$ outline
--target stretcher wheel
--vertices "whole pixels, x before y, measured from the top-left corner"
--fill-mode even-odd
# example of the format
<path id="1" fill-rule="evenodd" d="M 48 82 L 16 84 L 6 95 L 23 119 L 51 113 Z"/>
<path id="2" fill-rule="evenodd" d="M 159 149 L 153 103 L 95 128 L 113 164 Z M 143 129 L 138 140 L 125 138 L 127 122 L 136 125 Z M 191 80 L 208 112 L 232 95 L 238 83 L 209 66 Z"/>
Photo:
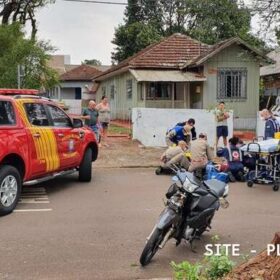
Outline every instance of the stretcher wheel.
<path id="1" fill-rule="evenodd" d="M 275 192 L 279 190 L 279 185 L 278 184 L 273 186 L 273 191 L 275 191 Z"/>
<path id="2" fill-rule="evenodd" d="M 252 182 L 251 180 L 247 182 L 247 186 L 250 187 L 252 187 L 254 183 L 253 184 L 253 180 Z"/>

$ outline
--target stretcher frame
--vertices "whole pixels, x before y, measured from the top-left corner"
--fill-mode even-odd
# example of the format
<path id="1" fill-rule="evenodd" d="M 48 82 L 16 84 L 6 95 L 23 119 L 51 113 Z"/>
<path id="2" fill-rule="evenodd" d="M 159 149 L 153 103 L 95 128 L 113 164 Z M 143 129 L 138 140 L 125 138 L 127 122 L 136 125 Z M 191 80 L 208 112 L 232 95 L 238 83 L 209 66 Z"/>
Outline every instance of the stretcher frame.
<path id="1" fill-rule="evenodd" d="M 255 142 L 253 142 L 248 144 L 246 153 L 253 155 L 256 157 L 256 165 L 255 170 L 250 171 L 250 175 L 255 173 L 255 177 L 254 178 L 250 178 L 247 182 L 247 187 L 251 187 L 255 184 L 273 184 L 273 188 L 274 192 L 279 190 L 280 182 L 280 170 L 278 162 L 278 159 L 280 159 L 280 151 L 270 152 L 265 152 L 261 151 L 261 148 L 259 144 Z M 250 145 L 257 145 L 258 147 L 258 151 L 249 151 Z M 263 172 L 263 171 L 267 173 L 265 178 L 261 172 Z M 260 160 L 262 159 L 265 158 L 265 163 L 261 162 Z"/>

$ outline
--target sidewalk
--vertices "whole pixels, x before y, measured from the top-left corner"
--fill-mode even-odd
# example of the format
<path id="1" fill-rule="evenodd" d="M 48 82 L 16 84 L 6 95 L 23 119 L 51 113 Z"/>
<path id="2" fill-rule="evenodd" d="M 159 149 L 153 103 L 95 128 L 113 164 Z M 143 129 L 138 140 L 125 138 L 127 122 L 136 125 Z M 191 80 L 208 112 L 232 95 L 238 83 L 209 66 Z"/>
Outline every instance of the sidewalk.
<path id="1" fill-rule="evenodd" d="M 109 146 L 102 145 L 99 149 L 99 153 L 97 161 L 94 164 L 94 168 L 105 168 L 103 167 L 112 168 L 128 168 L 155 167 L 159 165 L 160 161 L 159 159 L 165 148 L 147 148 L 142 146 L 140 142 L 130 139 L 126 137 L 109 137 L 107 142 Z"/>

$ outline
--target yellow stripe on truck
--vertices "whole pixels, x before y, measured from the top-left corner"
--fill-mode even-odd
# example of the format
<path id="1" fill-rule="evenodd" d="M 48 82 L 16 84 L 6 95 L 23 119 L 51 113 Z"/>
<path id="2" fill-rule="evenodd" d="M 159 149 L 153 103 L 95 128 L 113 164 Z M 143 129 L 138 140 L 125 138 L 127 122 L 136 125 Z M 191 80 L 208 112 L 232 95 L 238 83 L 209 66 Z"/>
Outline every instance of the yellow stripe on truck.
<path id="1" fill-rule="evenodd" d="M 34 100 L 30 99 L 31 100 L 26 99 L 22 100 L 16 100 L 16 105 L 18 109 L 20 116 L 23 121 L 25 126 L 29 128 L 35 147 L 37 158 L 45 160 L 46 164 L 46 172 L 50 172 L 56 170 L 60 167 L 60 161 L 57 144 L 54 132 L 53 132 L 52 128 L 36 126 L 32 125 L 29 121 L 24 107 L 24 103 L 34 103 Z M 37 133 L 40 133 L 40 137 L 33 136 Z"/>

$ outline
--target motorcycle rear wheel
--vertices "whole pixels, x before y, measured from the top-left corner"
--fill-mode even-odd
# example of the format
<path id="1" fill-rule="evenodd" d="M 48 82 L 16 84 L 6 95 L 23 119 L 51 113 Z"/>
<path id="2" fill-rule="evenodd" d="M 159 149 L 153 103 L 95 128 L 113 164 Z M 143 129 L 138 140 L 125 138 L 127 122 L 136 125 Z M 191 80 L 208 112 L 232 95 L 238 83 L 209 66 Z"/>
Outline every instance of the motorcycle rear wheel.
<path id="1" fill-rule="evenodd" d="M 161 243 L 165 235 L 163 231 L 157 228 L 156 228 L 152 234 L 150 238 L 147 242 L 144 248 L 140 258 L 140 262 L 142 266 L 145 266 L 150 263 L 151 260 L 157 251 L 158 251 L 160 243 Z"/>

